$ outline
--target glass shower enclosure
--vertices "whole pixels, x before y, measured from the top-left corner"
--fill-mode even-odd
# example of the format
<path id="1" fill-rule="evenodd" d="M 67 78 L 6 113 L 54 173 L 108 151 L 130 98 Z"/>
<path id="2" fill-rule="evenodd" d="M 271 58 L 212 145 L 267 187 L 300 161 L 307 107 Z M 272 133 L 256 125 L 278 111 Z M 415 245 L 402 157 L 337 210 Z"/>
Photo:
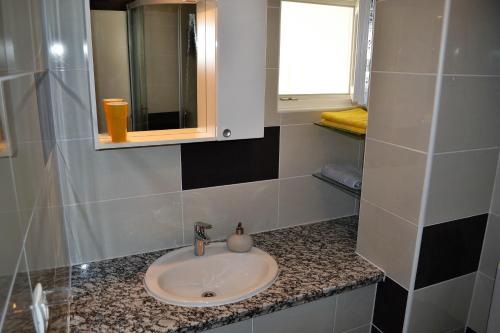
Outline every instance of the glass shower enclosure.
<path id="1" fill-rule="evenodd" d="M 131 114 L 129 128 L 133 131 L 141 131 L 180 128 L 188 128 L 197 127 L 197 9 L 196 4 L 181 4 L 156 2 L 152 4 L 142 1 L 136 1 L 127 8 L 128 26 L 129 54 L 131 98 Z"/>

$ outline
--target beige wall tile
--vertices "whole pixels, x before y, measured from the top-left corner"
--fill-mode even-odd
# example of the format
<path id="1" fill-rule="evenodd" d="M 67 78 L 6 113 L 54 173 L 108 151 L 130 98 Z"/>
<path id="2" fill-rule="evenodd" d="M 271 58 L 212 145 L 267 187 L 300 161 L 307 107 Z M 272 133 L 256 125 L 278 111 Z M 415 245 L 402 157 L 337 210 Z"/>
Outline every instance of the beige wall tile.
<path id="1" fill-rule="evenodd" d="M 417 233 L 417 227 L 414 225 L 383 210 L 362 199 L 361 204 L 358 231 L 357 252 L 378 266 L 383 268 L 392 279 L 404 287 L 408 289 L 410 284 L 412 265 L 415 248 Z"/>
<path id="2" fill-rule="evenodd" d="M 472 299 L 468 323 L 468 326 L 477 333 L 486 333 L 492 296 L 494 285 L 494 280 L 492 280 L 482 274 L 478 273 L 476 277 Z"/>
<path id="3" fill-rule="evenodd" d="M 277 8 L 281 7 L 281 0 L 268 0 L 268 7 L 279 7 Z"/>
<path id="4" fill-rule="evenodd" d="M 377 10 L 376 17 L 372 71 L 383 71 L 436 73 L 440 45 L 444 0 L 388 0 L 377 2 Z"/>
<path id="5" fill-rule="evenodd" d="M 266 80 L 265 103 L 265 113 L 264 126 L 280 126 L 280 115 L 278 112 L 278 91 L 279 69 L 266 69 Z"/>
<path id="6" fill-rule="evenodd" d="M 500 261 L 500 216 L 490 213 L 484 239 L 480 262 L 479 269 L 482 273 L 488 276 L 489 278 L 494 279 L 496 275 L 498 265 Z"/>
<path id="7" fill-rule="evenodd" d="M 72 264 L 76 264 L 152 251 L 184 245 L 182 235 L 181 193 L 175 193 L 153 196 L 113 200 L 79 205 L 65 206 L 65 212 L 69 241 L 72 246 L 71 259 Z"/>
<path id="8" fill-rule="evenodd" d="M 280 180 L 279 211 L 279 227 L 286 227 L 310 222 L 330 219 L 338 217 L 349 216 L 354 214 L 355 204 L 354 198 L 330 185 L 311 176 L 291 178 Z"/>
<path id="9" fill-rule="evenodd" d="M 488 150 L 477 150 L 439 155 L 434 156 L 428 198 L 428 205 L 426 215 L 425 224 L 430 225 L 481 214 L 487 213 L 489 210 L 493 186 L 497 163 L 498 153 L 498 149 L 492 149 Z"/>
<path id="10" fill-rule="evenodd" d="M 491 206 L 490 209 L 491 212 L 497 214 L 495 215 L 500 215 L 500 163 L 497 163 L 497 168 L 496 172 L 494 189 Z"/>
<path id="11" fill-rule="evenodd" d="M 420 153 L 402 148 L 368 139 L 366 142 L 364 166 L 363 184 L 362 197 L 371 202 L 391 212 L 416 224 L 418 220 L 426 163 L 426 154 Z"/>
<path id="12" fill-rule="evenodd" d="M 186 191 L 182 191 L 183 201 L 184 235 L 187 243 L 192 242 L 193 228 L 194 222 L 201 221 L 212 224 L 213 228 L 207 232 L 211 239 L 224 239 L 234 232 L 238 222 L 242 222 L 246 233 L 253 233 L 276 228 L 278 223 L 278 194 L 279 180 L 272 180 L 215 187 Z"/>
<path id="13" fill-rule="evenodd" d="M 252 330 L 252 319 L 248 320 L 247 320 L 233 324 L 228 325 L 213 329 L 205 331 L 207 333 L 253 333 Z"/>
<path id="14" fill-rule="evenodd" d="M 337 305 L 335 315 L 334 333 L 343 333 L 360 327 L 366 324 L 368 327 L 371 322 L 373 313 L 376 289 L 376 285 L 371 285 L 371 286 L 360 288 L 349 292 L 345 292 L 337 296 Z"/>
<path id="15" fill-rule="evenodd" d="M 500 96 L 500 77 L 471 77 L 445 76 L 443 81 L 436 139 L 435 152 L 442 152 L 480 148 L 500 146 L 500 118 L 499 114 Z"/>
<path id="16" fill-rule="evenodd" d="M 446 58 L 445 62 L 444 73 L 463 74 L 475 74 L 496 75 L 500 75 L 500 40 L 497 33 L 500 29 L 500 22 L 497 15 L 500 11 L 500 2 L 493 0 L 486 0 L 478 2 L 472 2 L 465 0 L 455 0 L 451 2 L 451 8 L 446 49 Z"/>
<path id="17" fill-rule="evenodd" d="M 285 113 L 281 113 L 281 125 L 285 125 L 306 124 L 311 124 L 321 120 L 321 111 L 310 111 L 306 112 L 297 112 Z"/>
<path id="18" fill-rule="evenodd" d="M 408 332 L 410 333 L 431 332 L 448 332 L 455 329 L 464 329 L 467 319 L 469 307 L 471 300 L 475 277 L 475 272 L 467 275 L 423 288 L 416 290 L 414 294 L 413 303 Z"/>
<path id="19" fill-rule="evenodd" d="M 148 148 L 95 151 L 93 147 L 93 143 L 90 139 L 81 141 L 67 141 L 58 143 L 61 151 L 63 163 L 61 172 L 66 181 L 62 188 L 65 205 L 91 201 L 98 201 L 119 198 L 180 191 L 181 185 L 180 146 L 147 147 Z"/>
<path id="20" fill-rule="evenodd" d="M 296 125 L 292 126 L 282 126 L 280 132 L 280 170 L 279 174 L 281 178 L 309 175 L 319 170 L 324 164 L 336 162 L 343 163 L 356 166 L 358 155 L 358 141 L 330 130 L 314 125 Z"/>
<path id="21" fill-rule="evenodd" d="M 267 41 L 266 56 L 267 54 L 266 67 L 269 68 L 278 68 L 279 66 L 280 28 L 280 8 L 268 7 L 267 10 Z"/>
<path id="22" fill-rule="evenodd" d="M 371 78 L 369 103 L 370 103 L 368 127 L 368 137 L 427 152 L 430 133 L 430 128 L 432 119 L 435 83 L 435 76 L 382 73 L 372 73 Z"/>
<path id="23" fill-rule="evenodd" d="M 287 309 L 267 315 L 254 318 L 253 333 L 302 333 L 311 331 L 312 327 L 315 333 L 331 333 L 333 330 L 333 320 L 335 308 L 335 296 L 334 296 Z"/>

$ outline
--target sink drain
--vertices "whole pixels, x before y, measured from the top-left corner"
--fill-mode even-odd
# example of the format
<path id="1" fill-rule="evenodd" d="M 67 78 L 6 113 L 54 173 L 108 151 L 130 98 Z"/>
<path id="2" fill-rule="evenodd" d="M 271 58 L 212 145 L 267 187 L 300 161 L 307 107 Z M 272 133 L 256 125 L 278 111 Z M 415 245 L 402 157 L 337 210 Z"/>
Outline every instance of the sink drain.
<path id="1" fill-rule="evenodd" d="M 201 294 L 202 297 L 206 297 L 207 298 L 216 296 L 216 293 L 212 291 L 206 291 Z"/>

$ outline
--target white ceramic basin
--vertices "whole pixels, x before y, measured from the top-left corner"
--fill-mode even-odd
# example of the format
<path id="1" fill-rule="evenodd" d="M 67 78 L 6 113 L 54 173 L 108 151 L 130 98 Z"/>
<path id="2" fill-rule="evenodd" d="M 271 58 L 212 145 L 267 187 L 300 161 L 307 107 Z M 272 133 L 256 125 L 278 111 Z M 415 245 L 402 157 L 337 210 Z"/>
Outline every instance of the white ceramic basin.
<path id="1" fill-rule="evenodd" d="M 205 255 L 198 257 L 194 256 L 192 246 L 170 252 L 156 260 L 148 269 L 145 276 L 145 287 L 149 294 L 162 302 L 175 305 L 194 307 L 201 307 L 214 306 L 232 303 L 246 299 L 266 289 L 274 283 L 278 273 L 278 266 L 275 260 L 267 253 L 257 248 L 253 247 L 249 253 L 235 253 L 228 250 L 225 242 L 210 243 L 206 248 Z"/>

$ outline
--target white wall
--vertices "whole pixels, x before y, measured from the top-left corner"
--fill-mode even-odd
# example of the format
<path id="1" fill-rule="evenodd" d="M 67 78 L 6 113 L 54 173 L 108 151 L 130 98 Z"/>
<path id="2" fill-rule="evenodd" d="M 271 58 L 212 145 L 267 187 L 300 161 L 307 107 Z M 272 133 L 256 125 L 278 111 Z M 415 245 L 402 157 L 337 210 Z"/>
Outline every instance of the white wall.
<path id="1" fill-rule="evenodd" d="M 144 6 L 144 18 L 146 73 L 146 78 L 148 105 L 148 113 L 169 112 L 179 112 L 179 74 L 178 51 L 178 17 L 177 10 L 178 6 L 172 5 L 164 5 L 162 6 Z"/>
<path id="2" fill-rule="evenodd" d="M 92 37 L 94 64 L 94 75 L 96 90 L 96 95 L 98 118 L 100 132 L 106 132 L 106 124 L 104 112 L 101 101 L 106 98 L 122 98 L 131 103 L 128 45 L 127 18 L 126 11 L 91 10 Z"/>

